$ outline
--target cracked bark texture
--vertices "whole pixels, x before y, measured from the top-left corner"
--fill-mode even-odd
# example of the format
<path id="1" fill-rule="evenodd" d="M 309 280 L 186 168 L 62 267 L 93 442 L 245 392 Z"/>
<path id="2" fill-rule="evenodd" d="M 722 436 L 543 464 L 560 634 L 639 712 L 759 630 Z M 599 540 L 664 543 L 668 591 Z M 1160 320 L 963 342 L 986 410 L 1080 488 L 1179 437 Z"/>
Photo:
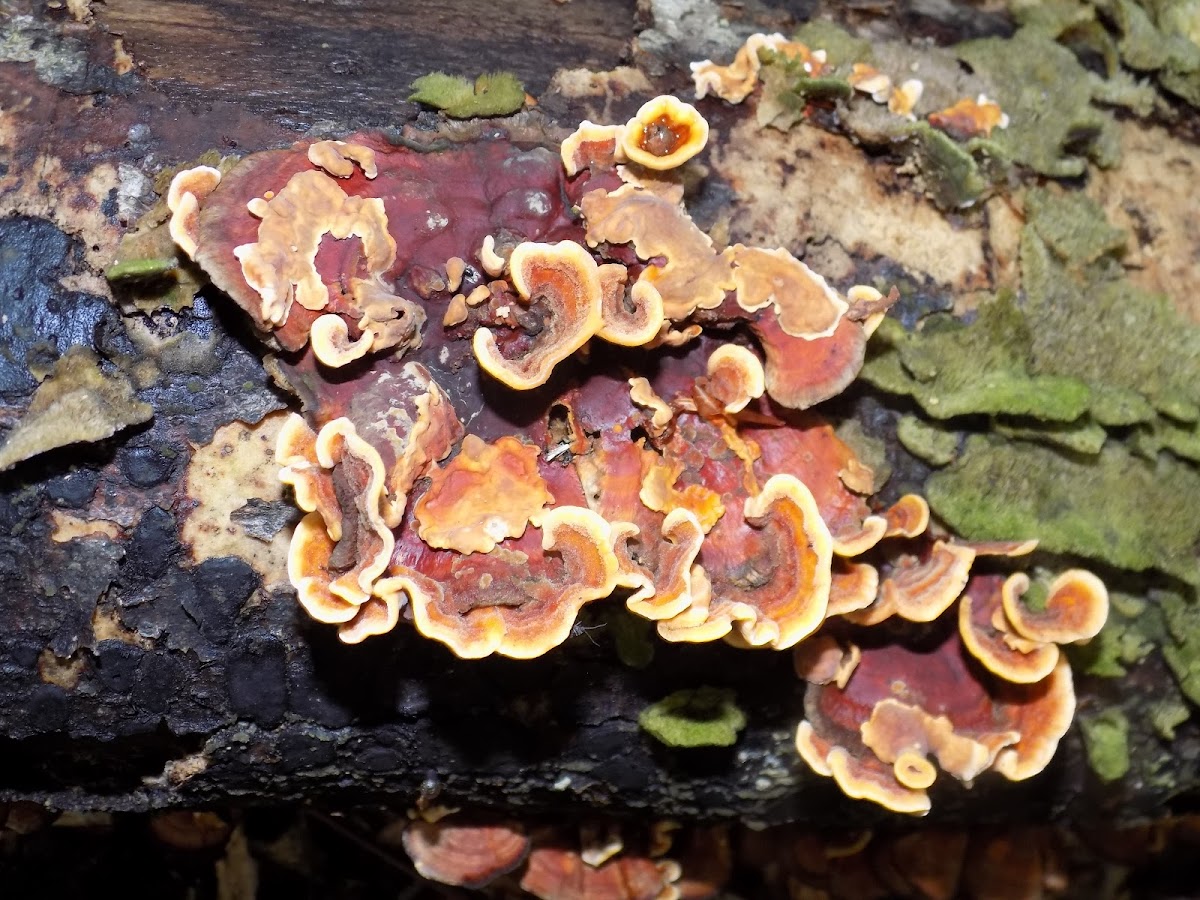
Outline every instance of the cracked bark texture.
<path id="1" fill-rule="evenodd" d="M 817 3 L 713 4 L 630 0 L 415 3 L 249 4 L 211 0 L 108 0 L 80 16 L 28 0 L 2 0 L 0 9 L 0 429 L 18 421 L 43 371 L 72 344 L 94 350 L 104 374 L 128 380 L 155 415 L 103 441 L 54 449 L 0 474 L 0 801 L 27 799 L 66 809 L 135 810 L 227 802 L 409 803 L 436 784 L 439 803 L 558 814 L 594 808 L 608 813 L 846 824 L 881 820 L 885 814 L 845 800 L 831 781 L 809 773 L 791 746 L 804 695 L 787 654 L 740 652 L 724 646 L 658 645 L 649 667 L 634 670 L 617 660 L 611 602 L 589 608 L 567 644 L 537 661 L 462 661 L 407 628 L 352 648 L 304 617 L 283 577 L 281 533 L 295 520 L 271 476 L 268 439 L 292 400 L 275 388 L 236 309 L 210 288 L 182 312 L 122 313 L 102 275 L 121 234 L 154 201 L 154 174 L 210 150 L 245 152 L 285 145 L 305 134 L 432 124 L 434 117 L 402 99 L 412 78 L 430 71 L 515 70 L 540 105 L 520 115 L 534 128 L 623 119 L 652 92 L 687 90 L 686 61 L 731 52 L 751 30 L 785 30 L 817 11 Z M 825 131 L 763 132 L 734 110 L 719 117 L 712 175 L 693 207 L 700 223 L 762 244 L 808 235 L 808 261 L 834 279 L 902 278 L 919 304 L 1002 284 L 1015 249 L 1002 204 L 978 217 L 949 220 L 904 185 L 894 166 Z M 1188 723 L 1172 745 L 1179 767 L 1173 789 L 1133 781 L 1104 786 L 1090 773 L 1077 732 L 1069 734 L 1047 774 L 1021 785 L 986 777 L 970 791 L 943 778 L 934 792 L 934 819 L 961 821 L 1031 820 L 1159 813 L 1196 795 L 1199 740 Z M 734 687 L 750 722 L 735 748 L 672 751 L 638 730 L 637 713 L 667 693 L 703 683 Z M 904 2 L 872 22 L 877 33 L 945 41 L 1003 32 L 1012 26 L 993 9 Z M 1169 675 L 1155 656 L 1118 684 L 1082 682 L 1083 703 L 1104 704 L 1104 691 L 1153 691 Z M 848 216 L 810 189 L 837 176 L 854 180 L 856 213 Z M 897 450 L 889 492 L 920 484 L 926 471 Z M 240 458 L 241 503 L 231 504 L 216 461 Z M 886 414 L 854 391 L 840 405 L 866 422 Z M 641 69 L 590 78 L 560 70 L 610 71 L 629 64 Z"/>

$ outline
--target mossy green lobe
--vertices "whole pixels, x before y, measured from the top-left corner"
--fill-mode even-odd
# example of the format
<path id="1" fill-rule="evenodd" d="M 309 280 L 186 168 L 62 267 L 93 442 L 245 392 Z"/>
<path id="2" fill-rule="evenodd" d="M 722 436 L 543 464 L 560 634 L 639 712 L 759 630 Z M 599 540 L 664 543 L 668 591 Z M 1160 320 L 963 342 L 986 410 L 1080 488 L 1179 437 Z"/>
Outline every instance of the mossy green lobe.
<path id="1" fill-rule="evenodd" d="M 639 725 L 656 739 L 669 747 L 688 748 L 710 746 L 730 746 L 736 742 L 738 732 L 745 727 L 746 717 L 736 704 L 733 689 L 706 687 L 676 691 L 643 710 L 639 717 Z"/>
<path id="2" fill-rule="evenodd" d="M 826 64 L 833 68 L 848 68 L 855 62 L 870 63 L 873 59 L 872 47 L 869 41 L 855 37 L 831 21 L 824 19 L 814 19 L 801 26 L 793 35 L 793 39 L 804 44 L 812 50 L 824 50 L 826 54 Z"/>
<path id="3" fill-rule="evenodd" d="M 897 422 L 897 437 L 901 444 L 913 455 L 934 466 L 943 466 L 953 462 L 957 455 L 959 436 L 953 431 L 910 415 L 905 415 Z"/>
<path id="4" fill-rule="evenodd" d="M 1004 295 L 980 308 L 976 321 L 967 326 L 947 314 L 928 317 L 920 334 L 908 334 L 895 320 L 884 320 L 872 341 L 872 354 L 862 369 L 861 378 L 885 391 L 912 396 L 927 414 L 939 420 L 974 413 L 1021 415 L 1049 421 L 1070 422 L 1080 417 L 1088 408 L 1091 393 L 1083 382 L 1069 377 L 1031 375 L 1026 366 L 1033 337 L 1010 295 Z"/>
<path id="5" fill-rule="evenodd" d="M 1060 259 L 1075 265 L 1089 264 L 1106 255 L 1118 254 L 1126 248 L 1127 236 L 1123 230 L 1110 224 L 1098 204 L 1088 196 L 1077 191 L 1055 193 L 1043 188 L 1033 188 L 1026 193 L 1025 200 L 1028 219 L 1047 246 Z"/>
<path id="6" fill-rule="evenodd" d="M 452 118 L 471 118 L 509 115 L 522 108 L 525 98 L 524 86 L 513 73 L 501 72 L 481 75 L 473 82 L 463 77 L 437 72 L 417 78 L 412 85 L 413 91 L 407 99 L 439 108 Z"/>
<path id="7" fill-rule="evenodd" d="M 1090 765 L 1103 781 L 1114 781 L 1124 776 L 1130 770 L 1129 737 L 1129 721 L 1120 709 L 1109 709 L 1093 716 L 1080 718 L 1080 725 Z"/>
<path id="8" fill-rule="evenodd" d="M 1088 158 L 1103 166 L 1115 164 L 1117 157 L 1115 130 L 1112 118 L 1092 105 L 1092 89 L 1087 72 L 1069 51 L 1036 29 L 1026 27 L 1008 39 L 988 38 L 957 45 L 954 52 L 992 85 L 993 97 L 1011 118 L 1007 128 L 993 131 L 991 138 L 1008 157 L 1040 173 L 1056 177 L 1076 177 L 1085 171 Z"/>
<path id="9" fill-rule="evenodd" d="M 957 533 L 971 540 L 1039 538 L 1041 550 L 1074 554 L 1133 571 L 1155 569 L 1200 585 L 1200 568 L 1194 550 L 1200 543 L 1200 472 L 1166 455 L 1153 462 L 1134 457 L 1123 445 L 1110 443 L 1094 458 L 1073 457 L 1036 444 L 977 435 L 970 437 L 956 463 L 931 475 L 925 493 L 935 512 Z"/>
<path id="10" fill-rule="evenodd" d="M 1107 396 L 1092 410 L 1098 420 L 1150 421 L 1154 415 L 1153 405 L 1173 406 L 1196 395 L 1200 379 L 1200 329 L 1180 316 L 1166 297 L 1142 291 L 1129 282 L 1118 262 L 1105 256 L 1086 262 L 1102 243 L 1095 238 L 1103 230 L 1084 218 L 1072 231 L 1068 231 L 1069 213 L 1077 204 L 1044 197 L 1031 208 L 1031 225 L 1024 230 L 1021 243 L 1021 262 L 1026 301 L 1022 309 L 1032 336 L 1031 369 L 1035 374 L 1079 377 Z M 1059 259 L 1043 238 L 1042 228 L 1053 234 L 1058 247 L 1084 248 L 1084 258 Z"/>

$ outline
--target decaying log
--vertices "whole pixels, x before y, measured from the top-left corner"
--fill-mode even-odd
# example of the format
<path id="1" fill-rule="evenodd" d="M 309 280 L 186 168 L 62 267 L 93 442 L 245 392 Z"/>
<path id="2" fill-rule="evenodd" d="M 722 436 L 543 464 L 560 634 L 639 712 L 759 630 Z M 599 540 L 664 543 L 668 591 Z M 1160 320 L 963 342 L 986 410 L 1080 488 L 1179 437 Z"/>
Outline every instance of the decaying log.
<path id="1" fill-rule="evenodd" d="M 566 644 L 538 660 L 462 660 L 406 628 L 352 647 L 301 614 L 285 574 L 287 533 L 299 517 L 276 478 L 270 450 L 286 409 L 298 407 L 264 370 L 261 345 L 228 299 L 203 286 L 189 308 L 146 314 L 102 278 L 120 238 L 166 189 L 154 177 L 212 150 L 242 153 L 365 128 L 432 128 L 437 117 L 405 100 L 412 78 L 430 72 L 515 71 L 539 105 L 519 114 L 523 127 L 552 139 L 581 120 L 622 121 L 656 88 L 685 91 L 687 60 L 731 52 L 752 25 L 771 31 L 795 26 L 793 4 L 722 7 L 734 25 L 693 15 L 672 23 L 666 3 L 592 2 L 273 4 L 133 0 L 61 5 L 17 1 L 0 29 L 0 428 L 16 427 L 67 346 L 79 346 L 73 388 L 43 402 L 48 420 L 75 437 L 0 474 L 0 801 L 32 800 L 62 809 L 126 810 L 300 800 L 333 805 L 436 797 L 439 803 L 558 813 L 590 808 L 621 816 L 647 810 L 675 818 L 854 823 L 876 821 L 885 814 L 851 801 L 800 762 L 792 745 L 805 694 L 787 654 L 749 653 L 729 647 L 657 644 L 645 669 L 623 664 L 616 649 L 631 621 L 612 602 L 589 609 Z M 902 279 L 930 303 L 1002 284 L 1016 251 L 1003 203 L 981 218 L 948 217 L 910 187 L 893 165 L 826 131 L 763 132 L 745 114 L 725 109 L 712 122 L 724 141 L 693 209 L 704 225 L 783 245 L 812 234 L 809 259 L 837 268 L 839 280 Z M 1192 722 L 1180 726 L 1168 752 L 1152 732 L 1130 735 L 1131 753 L 1174 758 L 1171 780 L 1100 782 L 1073 730 L 1045 775 L 1020 785 L 987 776 L 971 789 L 939 780 L 932 816 L 948 821 L 1080 819 L 1153 815 L 1196 797 L 1200 734 Z M 749 723 L 734 748 L 668 750 L 639 729 L 637 715 L 652 701 L 700 683 L 734 688 Z M 940 17 L 909 8 L 881 30 L 909 36 L 960 39 L 1009 30 L 1004 15 L 957 10 Z M 1083 708 L 1099 709 L 1116 694 L 1152 697 L 1173 677 L 1155 654 L 1118 681 L 1080 679 Z M 893 445 L 891 496 L 920 483 L 927 470 Z M 865 420 L 888 416 L 866 392 L 852 390 L 837 409 Z M 1167 287 L 1194 284 L 1194 275 L 1163 271 Z M 844 210 L 832 185 L 853 185 Z"/>

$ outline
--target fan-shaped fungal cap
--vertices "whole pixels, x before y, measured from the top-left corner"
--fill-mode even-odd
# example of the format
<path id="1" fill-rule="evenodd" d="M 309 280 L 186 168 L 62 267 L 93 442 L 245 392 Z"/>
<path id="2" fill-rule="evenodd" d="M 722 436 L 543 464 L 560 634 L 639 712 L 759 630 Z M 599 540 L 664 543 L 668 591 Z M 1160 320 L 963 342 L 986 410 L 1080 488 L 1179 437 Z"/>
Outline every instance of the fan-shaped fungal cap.
<path id="1" fill-rule="evenodd" d="M 339 178 L 348 178 L 354 173 L 354 163 L 358 163 L 366 178 L 373 179 L 377 177 L 378 171 L 376 164 L 375 151 L 369 147 L 337 140 L 317 141 L 310 145 L 307 152 L 308 159 L 314 165 Z"/>
<path id="2" fill-rule="evenodd" d="M 388 223 L 382 200 L 347 195 L 335 180 L 322 172 L 310 170 L 296 173 L 272 199 L 254 199 L 249 205 L 250 213 L 261 219 L 256 242 L 235 247 L 233 252 L 241 264 L 244 279 L 261 297 L 260 322 L 276 327 L 286 322 L 293 300 L 306 309 L 317 311 L 324 309 L 329 299 L 329 291 L 316 267 L 316 258 L 321 239 L 327 233 L 339 240 L 354 236 L 361 239 L 365 270 L 376 279 L 394 263 L 397 246 L 388 231 Z"/>
<path id="3" fill-rule="evenodd" d="M 199 166 L 178 172 L 172 179 L 167 196 L 167 204 L 171 214 L 168 229 L 172 239 L 190 258 L 194 258 L 198 247 L 197 240 L 199 205 L 221 182 L 221 171 L 211 166 Z"/>
<path id="4" fill-rule="evenodd" d="M 773 475 L 758 494 L 746 500 L 743 509 L 748 535 L 757 545 L 755 549 L 712 546 L 713 560 L 693 574 L 694 605 L 675 618 L 658 623 L 659 635 L 670 641 L 709 641 L 726 635 L 739 645 L 788 649 L 815 631 L 825 619 L 829 595 L 832 540 L 809 489 L 793 475 Z M 697 576 L 714 581 L 711 593 L 696 583 Z M 760 569 L 747 559 L 752 555 Z"/>
<path id="5" fill-rule="evenodd" d="M 489 553 L 502 540 L 523 535 L 530 519 L 554 500 L 538 470 L 538 447 L 508 435 L 489 445 L 474 435 L 466 435 L 457 456 L 444 466 L 434 468 L 429 487 L 416 504 L 415 512 L 420 538 L 433 548 L 456 550 L 461 553 Z"/>
<path id="6" fill-rule="evenodd" d="M 1002 597 L 1011 596 L 1028 584 L 1028 579 L 1018 572 L 1006 579 L 993 575 L 972 577 L 959 609 L 959 629 L 964 645 L 988 670 L 1011 682 L 1025 684 L 1040 681 L 1053 670 L 1059 659 L 1059 648 L 1053 643 L 1027 640 L 1015 634 L 1005 616 Z"/>
<path id="7" fill-rule="evenodd" d="M 310 342 L 317 359 L 324 364 L 331 367 L 340 367 L 363 357 L 372 348 L 373 336 L 368 332 L 364 332 L 355 340 L 350 340 L 348 327 L 344 319 L 337 314 L 325 314 L 318 317 L 310 327 Z"/>
<path id="8" fill-rule="evenodd" d="M 1006 128 L 1009 120 L 998 105 L 981 93 L 977 99 L 964 98 L 946 109 L 932 113 L 928 117 L 931 125 L 947 133 L 956 139 L 964 141 L 977 136 L 989 136 L 994 128 Z"/>
<path id="9" fill-rule="evenodd" d="M 840 393 L 852 382 L 862 367 L 865 353 L 866 339 L 861 325 L 843 316 L 830 336 L 810 340 L 793 336 L 784 331 L 773 309 L 764 309 L 748 324 L 764 350 L 767 393 L 778 403 L 791 409 L 803 410 Z"/>
<path id="10" fill-rule="evenodd" d="M 732 415 L 742 411 L 751 400 L 762 396 L 765 390 L 765 378 L 762 362 L 749 350 L 737 344 L 723 344 L 710 355 L 707 364 L 707 382 L 704 389 L 722 405 L 724 413 Z"/>
<path id="11" fill-rule="evenodd" d="M 495 652 L 516 658 L 534 658 L 566 640 L 580 608 L 593 600 L 608 596 L 619 583 L 620 567 L 613 549 L 613 527 L 598 514 L 580 507 L 561 506 L 542 511 L 532 524 L 542 532 L 528 531 L 522 538 L 508 540 L 487 554 L 458 555 L 450 551 L 434 551 L 410 533 L 397 549 L 387 586 L 407 593 L 415 625 L 422 634 L 447 644 L 461 658 L 479 658 Z"/>
<path id="12" fill-rule="evenodd" d="M 1048 643 L 1062 644 L 1089 640 L 1097 635 L 1107 619 L 1109 606 L 1108 592 L 1104 584 L 1093 574 L 1084 570 L 1076 569 L 1063 572 L 1051 583 L 1043 611 L 1035 611 L 1019 599 L 1028 590 L 1029 582 L 1025 575 L 1013 576 L 1005 586 L 1003 601 L 1004 614 L 1016 633 L 1027 639 Z"/>
<path id="13" fill-rule="evenodd" d="M 785 249 L 767 250 L 736 245 L 734 249 L 734 276 L 738 304 L 747 311 L 756 311 L 774 303 L 779 326 L 786 334 L 810 340 L 831 335 L 848 308 L 847 303 L 832 290 L 821 276 L 815 273 Z"/>
<path id="14" fill-rule="evenodd" d="M 755 88 L 761 66 L 759 50 L 771 50 L 789 59 L 801 58 L 806 72 L 813 75 L 818 74 L 822 65 L 817 55 L 810 53 L 808 47 L 798 42 L 790 42 L 781 34 L 768 34 L 757 33 L 749 36 L 730 64 L 723 66 L 717 65 L 710 60 L 692 62 L 690 66 L 696 91 L 696 99 L 702 99 L 711 93 L 731 103 L 741 103 Z"/>
<path id="15" fill-rule="evenodd" d="M 892 83 L 888 76 L 868 64 L 857 62 L 852 65 L 852 70 L 847 80 L 855 90 L 868 95 L 877 103 L 886 103 L 891 93 Z"/>
<path id="16" fill-rule="evenodd" d="M 969 547 L 940 541 L 934 542 L 922 557 L 908 557 L 903 559 L 882 582 L 880 590 L 883 602 L 892 606 L 898 616 L 916 622 L 934 621 L 960 596 L 967 582 L 975 554 Z"/>
<path id="17" fill-rule="evenodd" d="M 573 177 L 585 168 L 610 169 L 626 161 L 622 141 L 625 125 L 597 125 L 585 119 L 575 131 L 562 142 L 560 152 L 566 174 Z"/>
<path id="18" fill-rule="evenodd" d="M 1071 669 L 1065 656 L 1060 654 L 1058 662 L 1049 676 L 1038 682 L 1028 685 L 1012 685 L 1007 691 L 1013 727 L 1021 733 L 1021 738 L 1014 746 L 1003 749 L 997 756 L 994 769 L 1013 781 L 1027 779 L 1043 771 L 1053 757 L 1059 742 L 1070 726 L 1076 706 Z"/>
<path id="19" fill-rule="evenodd" d="M 311 429 L 300 415 L 294 413 L 289 415 L 277 436 L 275 453 L 277 462 L 281 465 L 280 482 L 292 485 L 297 505 L 304 511 L 319 513 L 330 538 L 335 541 L 341 538 L 342 514 L 332 480 L 321 467 L 316 455 L 317 433 Z"/>
<path id="20" fill-rule="evenodd" d="M 603 294 L 602 305 L 603 323 L 596 335 L 609 342 L 623 346 L 640 346 L 648 344 L 657 337 L 664 323 L 663 301 L 658 291 L 651 283 L 640 279 L 627 286 L 627 268 L 617 264 L 607 264 L 599 267 Z"/>
<path id="21" fill-rule="evenodd" d="M 694 107 L 670 95 L 663 95 L 647 102 L 625 126 L 621 139 L 626 158 L 649 169 L 664 170 L 679 166 L 700 152 L 706 144 L 709 130 L 707 122 Z"/>
<path id="22" fill-rule="evenodd" d="M 523 828 L 516 822 L 471 825 L 457 822 L 453 816 L 433 822 L 417 819 L 408 825 L 401 838 L 403 846 L 418 872 L 425 878 L 445 884 L 469 888 L 479 888 L 518 867 L 528 856 L 531 843 Z"/>
<path id="23" fill-rule="evenodd" d="M 926 768 L 904 754 L 933 755 L 945 771 L 969 781 L 990 767 L 1011 779 L 1026 778 L 1045 767 L 1069 724 L 1075 706 L 1069 668 L 1061 658 L 1049 676 L 1038 683 L 1018 686 L 972 666 L 956 630 L 945 630 L 938 643 L 915 648 L 896 641 L 864 646 L 858 667 L 843 690 L 829 684 L 809 686 L 805 698 L 806 719 L 797 731 L 797 749 L 818 774 L 834 777 L 848 795 L 868 798 L 899 811 L 924 813 L 929 801 L 923 789 L 914 786 L 929 775 Z"/>
<path id="24" fill-rule="evenodd" d="M 797 676 L 812 684 L 834 684 L 843 689 L 848 682 L 861 657 L 861 652 L 857 645 L 851 643 L 845 649 L 832 635 L 820 634 L 798 644 L 793 651 L 793 663 Z"/>
<path id="25" fill-rule="evenodd" d="M 630 243 L 641 260 L 665 259 L 665 264 L 648 266 L 637 279 L 652 285 L 662 297 L 664 317 L 672 321 L 684 320 L 697 308 L 710 309 L 721 305 L 727 291 L 735 287 L 732 269 L 732 251 L 715 252 L 710 238 L 699 229 L 678 204 L 631 185 L 625 185 L 615 191 L 592 190 L 582 198 L 581 207 L 587 226 L 588 245 Z"/>
<path id="26" fill-rule="evenodd" d="M 394 537 L 383 521 L 381 511 L 385 477 L 382 461 L 377 451 L 359 437 L 350 419 L 340 418 L 326 424 L 318 434 L 315 443 L 315 454 L 320 467 L 327 472 L 340 508 L 340 535 L 335 541 L 320 512 L 309 513 L 298 525 L 289 549 L 288 571 L 301 603 L 310 614 L 319 621 L 342 624 L 350 621 L 374 592 L 374 585 L 386 567 L 394 545 Z"/>
<path id="27" fill-rule="evenodd" d="M 602 327 L 602 290 L 597 264 L 584 248 L 570 240 L 556 244 L 522 243 L 513 250 L 509 263 L 512 281 L 520 295 L 543 320 L 542 330 L 528 341 L 521 355 L 510 357 L 502 353 L 495 333 L 487 328 L 480 328 L 474 333 L 473 348 L 481 368 L 511 388 L 529 389 L 545 383 L 556 365 L 584 345 Z"/>
<path id="28" fill-rule="evenodd" d="M 649 858 L 622 853 L 598 867 L 588 866 L 578 851 L 554 846 L 536 847 L 530 854 L 528 866 L 520 884 L 521 888 L 540 900 L 671 900 L 679 895 L 670 885 L 681 875 L 678 865 L 669 860 L 656 861 Z"/>
<path id="29" fill-rule="evenodd" d="M 894 88 L 888 101 L 888 109 L 893 113 L 911 119 L 915 119 L 914 110 L 923 93 L 923 83 L 917 79 L 909 79 Z"/>
<path id="30" fill-rule="evenodd" d="M 929 525 L 930 511 L 927 501 L 919 495 L 909 494 L 903 496 L 887 510 L 884 516 L 887 526 L 884 537 L 900 537 L 913 538 L 925 533 Z"/>

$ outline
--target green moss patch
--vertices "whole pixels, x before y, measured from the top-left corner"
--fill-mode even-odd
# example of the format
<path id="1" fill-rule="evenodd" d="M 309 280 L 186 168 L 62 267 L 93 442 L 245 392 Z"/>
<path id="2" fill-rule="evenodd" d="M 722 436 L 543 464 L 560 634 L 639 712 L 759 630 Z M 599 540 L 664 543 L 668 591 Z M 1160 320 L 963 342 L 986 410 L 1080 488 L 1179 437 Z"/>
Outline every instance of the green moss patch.
<path id="1" fill-rule="evenodd" d="M 935 512 L 960 535 L 973 540 L 1038 538 L 1041 550 L 1078 555 L 1132 571 L 1158 570 L 1200 585 L 1200 566 L 1194 549 L 1200 544 L 1200 471 L 1165 454 L 1153 462 L 1136 457 L 1121 444 L 1109 444 L 1093 458 L 1068 455 L 1034 443 L 977 435 L 970 437 L 956 463 L 931 475 L 925 493 Z"/>
<path id="2" fill-rule="evenodd" d="M 733 689 L 706 687 L 676 691 L 643 710 L 639 717 L 639 725 L 652 736 L 665 745 L 676 748 L 713 747 L 731 746 L 736 742 L 738 733 L 746 726 L 746 717 L 736 704 Z"/>
<path id="3" fill-rule="evenodd" d="M 440 109 L 452 118 L 467 118 L 511 115 L 523 106 L 525 99 L 524 85 L 514 74 L 507 72 L 484 74 L 472 81 L 462 77 L 437 72 L 417 78 L 412 85 L 413 91 L 407 99 Z"/>
<path id="4" fill-rule="evenodd" d="M 1079 721 L 1090 766 L 1103 781 L 1114 781 L 1124 776 L 1130 770 L 1129 737 L 1129 723 L 1124 713 L 1118 709 L 1110 709 L 1091 717 L 1081 717 Z"/>

